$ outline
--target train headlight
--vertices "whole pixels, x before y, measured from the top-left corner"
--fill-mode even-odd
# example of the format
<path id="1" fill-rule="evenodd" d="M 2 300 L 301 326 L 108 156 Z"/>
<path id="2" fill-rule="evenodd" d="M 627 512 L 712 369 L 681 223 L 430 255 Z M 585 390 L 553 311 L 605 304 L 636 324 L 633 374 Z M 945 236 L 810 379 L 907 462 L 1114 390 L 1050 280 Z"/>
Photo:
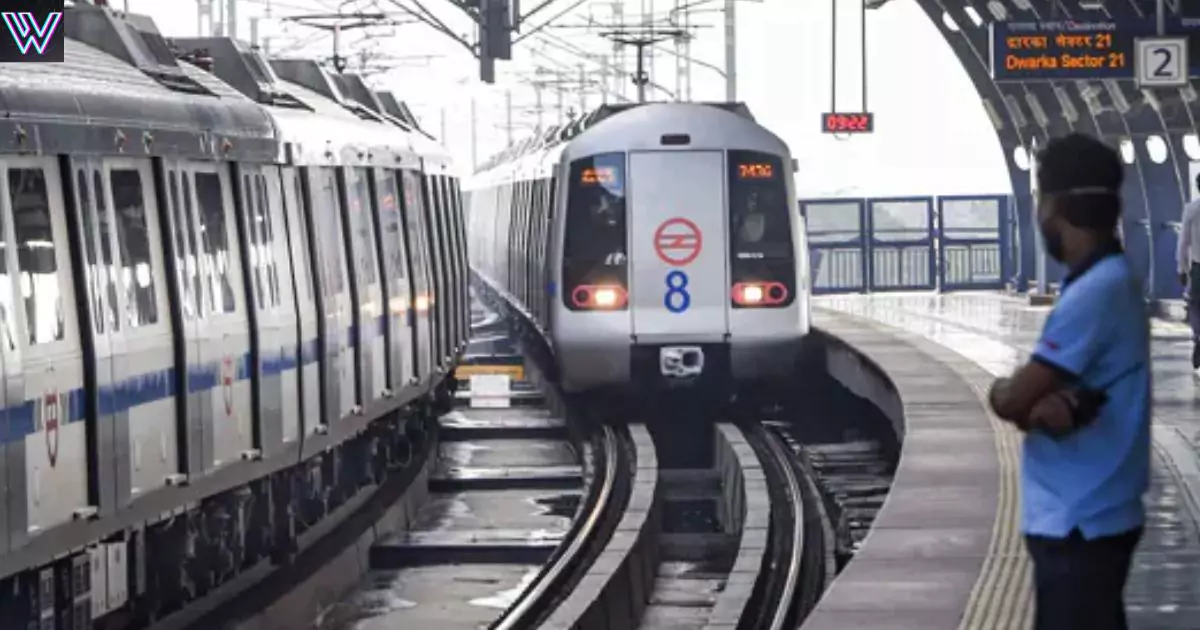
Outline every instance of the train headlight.
<path id="1" fill-rule="evenodd" d="M 763 287 L 756 285 L 748 285 L 743 287 L 742 296 L 742 301 L 747 304 L 756 304 L 761 302 L 763 298 Z"/>
<path id="2" fill-rule="evenodd" d="M 778 282 L 762 282 L 742 283 L 733 284 L 732 293 L 733 304 L 740 307 L 776 307 L 787 301 L 788 291 L 786 285 Z"/>
<path id="3" fill-rule="evenodd" d="M 571 293 L 573 303 L 577 309 L 586 310 L 620 310 L 626 306 L 627 295 L 624 289 L 618 285 L 579 285 Z"/>
<path id="4" fill-rule="evenodd" d="M 609 307 L 614 306 L 617 302 L 618 297 L 616 292 L 613 288 L 597 288 L 593 296 L 593 301 L 596 306 L 603 307 Z"/>

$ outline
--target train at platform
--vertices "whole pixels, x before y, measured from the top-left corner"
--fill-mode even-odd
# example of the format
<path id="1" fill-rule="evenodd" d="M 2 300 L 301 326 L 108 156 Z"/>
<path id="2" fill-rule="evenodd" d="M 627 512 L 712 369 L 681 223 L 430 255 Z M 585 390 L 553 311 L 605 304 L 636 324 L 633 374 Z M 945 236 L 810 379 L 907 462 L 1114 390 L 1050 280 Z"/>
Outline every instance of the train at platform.
<path id="1" fill-rule="evenodd" d="M 466 347 L 469 319 L 465 224 L 458 175 L 445 149 L 420 129 L 408 108 L 392 94 L 374 92 L 356 75 L 331 75 L 311 60 L 275 60 L 228 38 L 167 40 L 148 18 L 79 2 L 64 11 L 64 62 L 0 65 L 0 245 L 0 558 L 0 627 L 91 628 L 98 619 L 122 619 L 104 627 L 139 627 L 166 617 L 263 563 L 288 561 L 308 531 L 413 459 L 422 434 L 453 398 L 453 369 Z"/>
<path id="2" fill-rule="evenodd" d="M 478 287 L 515 313 L 543 344 L 547 374 L 569 394 L 638 397 L 676 391 L 692 398 L 715 393 L 728 399 L 762 388 L 786 387 L 810 328 L 808 252 L 803 225 L 795 209 L 794 162 L 784 141 L 757 122 L 742 103 L 653 103 L 604 106 L 566 125 L 510 148 L 487 162 L 466 184 L 470 261 Z"/>

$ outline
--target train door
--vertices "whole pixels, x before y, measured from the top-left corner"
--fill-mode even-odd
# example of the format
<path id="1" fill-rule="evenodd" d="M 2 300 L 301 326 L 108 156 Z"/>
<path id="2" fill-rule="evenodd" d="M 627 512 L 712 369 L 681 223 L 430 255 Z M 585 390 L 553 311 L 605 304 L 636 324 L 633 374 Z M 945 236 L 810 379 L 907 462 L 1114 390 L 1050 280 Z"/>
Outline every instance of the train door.
<path id="1" fill-rule="evenodd" d="M 315 433 L 322 420 L 320 411 L 322 398 L 320 383 L 319 342 L 317 318 L 317 308 L 313 277 L 314 269 L 308 235 L 305 206 L 306 201 L 301 180 L 294 167 L 286 167 L 281 170 L 283 199 L 282 215 L 290 247 L 289 267 L 292 281 L 292 300 L 297 326 L 299 396 L 290 397 L 298 401 L 296 410 L 301 436 L 306 437 Z"/>
<path id="2" fill-rule="evenodd" d="M 191 166 L 200 275 L 203 293 L 199 356 L 204 372 L 189 387 L 197 387 L 207 432 L 211 430 L 213 447 L 211 466 L 217 468 L 238 462 L 253 449 L 253 439 L 249 357 L 250 353 L 250 334 L 239 244 L 236 233 L 233 194 L 228 170 L 217 164 L 206 164 Z"/>
<path id="3" fill-rule="evenodd" d="M 177 399 L 182 408 L 177 421 L 177 435 L 181 436 L 179 456 L 182 460 L 177 472 L 192 476 L 202 475 L 212 461 L 213 436 L 211 428 L 207 424 L 208 406 L 203 399 L 208 378 L 208 369 L 201 361 L 202 325 L 205 290 L 201 268 L 194 195 L 192 172 L 177 162 L 164 162 L 170 208 L 168 220 L 173 239 L 178 300 L 175 308 L 178 313 L 177 327 L 176 358 L 178 373 L 176 377 Z M 106 244 L 103 249 L 106 260 L 110 257 Z"/>
<path id="4" fill-rule="evenodd" d="M 332 424 L 350 415 L 356 407 L 354 357 L 354 349 L 351 336 L 352 310 L 340 208 L 340 198 L 333 169 L 325 167 L 309 168 L 309 225 L 313 248 L 316 253 L 316 273 L 320 312 L 319 323 L 322 340 L 322 389 L 326 424 Z"/>
<path id="5" fill-rule="evenodd" d="M 433 342 L 434 364 L 438 374 L 443 373 L 446 360 L 446 335 L 448 330 L 444 313 L 447 296 L 445 286 L 444 262 L 438 240 L 436 219 L 439 201 L 436 188 L 435 176 L 427 175 L 424 179 L 424 211 L 423 215 L 425 240 L 429 256 L 431 281 L 431 317 L 433 321 Z"/>
<path id="6" fill-rule="evenodd" d="M 461 188 L 461 183 L 460 179 L 454 179 L 454 198 L 457 211 L 456 215 L 458 235 L 458 241 L 460 245 L 459 264 L 461 271 L 461 279 L 460 294 L 462 299 L 463 307 L 460 312 L 460 319 L 464 336 L 462 341 L 464 351 L 470 336 L 470 320 L 471 304 L 469 287 L 470 283 L 470 276 L 468 262 L 469 247 L 467 243 L 466 221 L 467 219 L 466 198 Z"/>
<path id="7" fill-rule="evenodd" d="M 727 272 L 724 160 L 721 151 L 648 151 L 631 153 L 629 166 L 630 228 L 632 268 L 630 293 L 633 307 L 633 334 L 639 343 L 666 342 L 679 335 L 698 341 L 723 342 L 728 334 L 727 305 L 730 299 Z"/>
<path id="8" fill-rule="evenodd" d="M 92 343 L 91 356 L 87 358 L 94 386 L 81 402 L 84 409 L 93 412 L 93 425 L 88 430 L 94 437 L 96 446 L 95 467 L 91 469 L 90 492 L 105 516 L 116 510 L 116 429 L 117 420 L 108 399 L 109 393 L 115 391 L 113 349 L 111 335 L 121 322 L 117 314 L 118 305 L 113 260 L 112 234 L 98 218 L 99 214 L 108 215 L 102 164 L 97 159 L 74 159 L 71 163 L 72 190 L 74 194 L 76 218 L 84 289 L 78 293 L 86 301 L 88 321 Z M 11 290 L 5 279 L 5 286 L 0 292 L 5 322 L 5 342 L 1 345 L 10 354 L 17 349 L 10 336 L 13 318 Z"/>
<path id="9" fill-rule="evenodd" d="M 294 308 L 292 268 L 288 250 L 288 229 L 284 217 L 284 200 L 279 166 L 263 167 L 260 191 L 266 214 L 263 224 L 263 239 L 269 260 L 267 271 L 264 275 L 272 290 L 272 316 L 277 323 L 279 353 L 276 358 L 281 384 L 281 414 L 282 422 L 280 438 L 283 443 L 290 443 L 298 438 L 301 425 L 299 411 L 300 350 L 297 343 L 297 316 Z"/>
<path id="10" fill-rule="evenodd" d="M 379 268 L 379 258 L 375 249 L 374 220 L 375 210 L 370 189 L 369 170 L 362 168 L 346 168 L 345 173 L 346 204 L 343 216 L 347 238 L 348 256 L 353 270 L 352 279 L 356 303 L 355 307 L 359 382 L 359 399 L 364 409 L 370 409 L 379 402 L 386 387 L 386 349 L 383 329 L 385 319 Z"/>
<path id="11" fill-rule="evenodd" d="M 418 377 L 422 382 L 431 377 L 434 363 L 433 335 L 429 305 L 429 295 L 431 291 L 430 258 L 426 242 L 421 178 L 418 173 L 410 170 L 401 170 L 401 180 L 405 231 L 412 269 L 413 313 L 413 323 L 416 339 L 415 350 Z"/>
<path id="12" fill-rule="evenodd" d="M 7 374 L 8 426 L 5 438 L 14 448 L 7 449 L 8 512 L 10 541 L 15 549 L 22 546 L 30 536 L 90 514 L 87 435 L 83 405 L 72 403 L 84 388 L 84 360 L 76 315 L 74 281 L 71 268 L 59 164 L 53 157 L 7 157 L 0 159 L 5 269 L 16 270 L 9 291 L 14 336 Z"/>
<path id="13" fill-rule="evenodd" d="M 146 159 L 105 159 L 105 211 L 97 213 L 99 226 L 112 234 L 115 246 L 113 274 L 119 279 L 117 293 L 121 323 L 109 331 L 113 354 L 113 381 L 119 385 L 109 407 L 116 417 L 115 445 L 116 453 L 116 497 L 119 505 L 124 506 L 131 498 L 165 486 L 169 477 L 178 472 L 178 406 L 169 380 L 176 364 L 173 343 L 173 324 L 165 291 L 166 283 L 157 200 L 151 163 Z"/>
<path id="14" fill-rule="evenodd" d="M 291 366 L 294 361 L 294 332 L 288 329 L 289 321 L 281 291 L 275 251 L 275 215 L 270 206 L 280 204 L 277 173 L 252 165 L 239 165 L 240 180 L 238 189 L 241 201 L 238 228 L 245 253 L 242 259 L 249 288 L 246 306 L 252 328 L 250 361 L 255 445 L 264 457 L 277 452 L 284 440 L 286 416 L 285 405 L 294 404 L 296 387 L 295 373 Z M 268 194 L 268 179 L 276 182 L 275 190 Z"/>
<path id="15" fill-rule="evenodd" d="M 455 207 L 453 203 L 449 176 L 438 177 L 440 185 L 442 203 L 439 215 L 440 236 L 445 254 L 450 302 L 448 304 L 447 319 L 450 332 L 446 355 L 456 356 L 462 337 L 461 324 L 458 315 L 462 307 L 459 291 L 460 275 L 457 263 L 457 242 L 453 228 Z"/>
<path id="16" fill-rule="evenodd" d="M 412 332 L 408 315 L 412 307 L 404 229 L 394 171 L 375 168 L 376 194 L 379 210 L 376 223 L 377 245 L 381 254 L 385 279 L 384 288 L 388 359 L 388 388 L 397 393 L 412 381 L 414 376 Z"/>

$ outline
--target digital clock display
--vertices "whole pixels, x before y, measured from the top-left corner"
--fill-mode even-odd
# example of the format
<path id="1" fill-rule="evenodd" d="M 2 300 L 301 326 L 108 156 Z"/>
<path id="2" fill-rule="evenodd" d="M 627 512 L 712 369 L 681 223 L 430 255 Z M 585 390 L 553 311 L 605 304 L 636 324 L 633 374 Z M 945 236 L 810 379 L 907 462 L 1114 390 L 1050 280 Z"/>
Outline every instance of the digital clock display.
<path id="1" fill-rule="evenodd" d="M 580 178 L 580 183 L 584 185 L 611 184 L 616 183 L 616 170 L 612 167 L 602 167 L 587 168 L 583 169 Z"/>
<path id="2" fill-rule="evenodd" d="M 827 133 L 873 133 L 873 113 L 828 113 L 822 114 L 822 132 Z"/>
<path id="3" fill-rule="evenodd" d="M 744 163 L 738 165 L 739 179 L 771 179 L 774 175 L 773 166 L 768 163 Z"/>

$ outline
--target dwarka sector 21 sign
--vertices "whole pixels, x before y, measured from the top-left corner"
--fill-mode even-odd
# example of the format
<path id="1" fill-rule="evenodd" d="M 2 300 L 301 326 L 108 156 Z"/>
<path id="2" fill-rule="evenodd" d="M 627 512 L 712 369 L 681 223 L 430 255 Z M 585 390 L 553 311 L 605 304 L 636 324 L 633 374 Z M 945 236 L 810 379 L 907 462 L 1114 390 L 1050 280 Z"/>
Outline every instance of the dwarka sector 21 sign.
<path id="1" fill-rule="evenodd" d="M 1134 79 L 1136 74 L 1136 39 L 1158 36 L 1154 17 L 1124 20 L 1082 22 L 1068 21 L 1036 22 L 995 22 L 991 24 L 991 69 L 993 79 L 999 82 L 1061 80 Z M 1166 24 L 1165 36 L 1200 36 L 1200 20 L 1172 18 Z M 1200 45 L 1189 46 L 1187 63 L 1191 76 L 1200 76 Z"/>

